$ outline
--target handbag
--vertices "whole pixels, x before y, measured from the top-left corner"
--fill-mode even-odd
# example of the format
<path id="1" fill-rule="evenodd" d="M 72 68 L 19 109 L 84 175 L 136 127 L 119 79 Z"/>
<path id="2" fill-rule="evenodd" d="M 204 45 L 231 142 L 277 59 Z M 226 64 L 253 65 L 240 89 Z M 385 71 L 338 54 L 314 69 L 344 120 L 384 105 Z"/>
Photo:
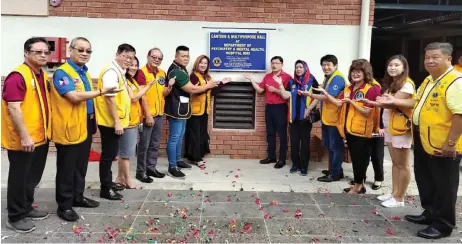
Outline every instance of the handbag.
<path id="1" fill-rule="evenodd" d="M 406 124 L 406 128 L 407 130 L 411 130 L 412 124 L 412 123 L 409 117 L 403 112 L 398 108 L 396 108 L 399 113 L 403 114 L 403 115 L 407 121 Z"/>
<path id="2" fill-rule="evenodd" d="M 320 110 L 321 109 L 317 108 L 313 111 L 313 109 L 310 113 L 310 117 L 311 123 L 315 123 L 319 121 L 320 119 L 321 121 L 321 117 Z"/>

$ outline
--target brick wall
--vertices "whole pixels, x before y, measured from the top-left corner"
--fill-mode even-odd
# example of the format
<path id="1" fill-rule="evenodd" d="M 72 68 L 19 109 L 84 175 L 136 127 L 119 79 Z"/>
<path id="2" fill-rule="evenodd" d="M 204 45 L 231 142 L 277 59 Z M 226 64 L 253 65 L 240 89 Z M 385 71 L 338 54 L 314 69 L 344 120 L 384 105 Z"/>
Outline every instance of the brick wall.
<path id="1" fill-rule="evenodd" d="M 256 23 L 283 23 L 337 25 L 359 25 L 360 19 L 361 0 L 64 0 L 60 7 L 49 7 L 51 16 L 64 16 L 98 18 L 147 19 L 160 20 L 188 21 L 233 22 Z M 373 9 L 374 1 L 371 1 L 370 26 L 373 22 Z"/>

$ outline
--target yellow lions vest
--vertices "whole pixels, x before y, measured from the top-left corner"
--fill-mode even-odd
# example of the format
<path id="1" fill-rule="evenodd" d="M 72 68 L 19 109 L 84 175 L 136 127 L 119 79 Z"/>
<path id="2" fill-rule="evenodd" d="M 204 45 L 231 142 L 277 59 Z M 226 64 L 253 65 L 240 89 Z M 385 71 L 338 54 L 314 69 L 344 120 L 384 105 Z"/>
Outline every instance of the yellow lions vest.
<path id="1" fill-rule="evenodd" d="M 59 94 L 53 82 L 51 84 L 51 107 L 53 114 L 51 118 L 51 140 L 56 143 L 64 145 L 71 145 L 80 143 L 86 140 L 88 135 L 87 128 L 87 106 L 85 100 L 77 104 L 73 103 Z M 70 76 L 71 80 L 68 82 L 74 82 L 76 92 L 85 92 L 85 86 L 78 73 L 74 69 L 74 68 L 67 63 L 65 63 L 58 68 Z M 89 83 L 92 80 L 90 74 L 86 71 L 86 76 Z"/>
<path id="2" fill-rule="evenodd" d="M 127 128 L 129 124 L 130 114 L 130 109 L 131 103 L 129 95 L 126 87 L 125 86 L 125 78 L 119 70 L 118 71 L 116 67 L 112 67 L 116 64 L 113 64 L 109 67 L 107 67 L 102 70 L 99 76 L 97 85 L 97 89 L 102 89 L 103 85 L 102 78 L 105 73 L 106 72 L 111 69 L 115 70 L 118 75 L 118 88 L 124 91 L 119 92 L 114 96 L 116 105 L 117 114 L 120 120 L 120 122 L 123 128 Z M 115 124 L 112 116 L 107 105 L 106 96 L 99 96 L 95 98 L 95 106 L 96 120 L 98 124 L 107 127 L 114 128 Z"/>
<path id="3" fill-rule="evenodd" d="M 373 108 L 374 120 L 373 132 L 378 132 L 378 131 L 380 128 L 380 123 L 381 119 L 380 116 L 380 112 L 381 108 L 379 107 L 375 107 Z M 374 79 L 373 80 L 373 85 L 376 85 L 380 87 L 381 89 L 381 84 Z"/>
<path id="4" fill-rule="evenodd" d="M 462 77 L 459 72 L 452 70 L 435 83 L 430 84 L 430 76 L 425 79 L 421 86 L 417 95 L 417 100 L 415 108 L 421 99 L 425 99 L 420 112 L 419 121 L 419 126 L 420 138 L 424 149 L 428 154 L 435 155 L 435 152 L 441 153 L 443 146 L 447 139 L 451 127 L 452 113 L 447 106 L 446 101 L 446 90 L 455 82 L 462 82 Z M 456 143 L 456 151 L 460 153 L 462 152 L 462 136 Z M 423 93 L 428 85 L 433 86 L 427 97 L 422 97 Z"/>
<path id="5" fill-rule="evenodd" d="M 401 108 L 399 110 L 395 108 L 390 110 L 390 117 L 389 121 L 388 130 L 389 134 L 393 136 L 403 135 L 405 134 L 412 129 L 412 124 L 411 120 L 413 111 L 413 109 Z M 413 81 L 409 78 L 407 78 L 405 82 L 405 83 L 409 82 L 414 88 L 415 91 L 415 85 Z"/>
<path id="6" fill-rule="evenodd" d="M 337 127 L 341 136 L 345 139 L 345 127 L 349 134 L 356 136 L 361 137 L 371 138 L 374 126 L 374 110 L 367 117 L 358 112 L 352 105 L 342 104 L 339 120 Z M 353 96 L 352 102 L 354 102 L 361 107 L 364 107 L 364 103 L 358 102 L 353 101 L 358 100 L 365 97 L 368 91 L 372 86 L 371 84 L 367 84 L 362 88 L 358 89 Z M 344 97 L 350 97 L 351 91 L 350 85 L 344 89 Z"/>
<path id="7" fill-rule="evenodd" d="M 141 121 L 142 116 L 140 100 L 136 100 L 131 102 L 130 111 L 130 119 L 128 128 L 132 128 L 137 126 Z M 135 79 L 131 80 L 128 80 L 128 87 L 129 85 L 134 95 L 138 93 L 139 91 L 139 86 Z"/>
<path id="8" fill-rule="evenodd" d="M 146 85 L 153 82 L 157 79 L 157 83 L 146 92 L 145 97 L 147 101 L 149 110 L 151 116 L 162 116 L 164 112 L 165 99 L 163 94 L 166 82 L 167 82 L 165 73 L 162 69 L 158 68 L 157 77 L 154 77 L 154 74 L 151 73 L 146 66 L 142 66 L 141 70 L 144 74 L 146 78 Z"/>
<path id="9" fill-rule="evenodd" d="M 323 101 L 322 103 L 321 116 L 321 120 L 323 124 L 330 126 L 335 126 L 338 124 L 339 118 L 339 114 L 340 110 L 337 106 L 326 101 Z M 335 76 L 339 76 L 343 78 L 343 80 L 345 80 L 343 76 L 340 71 L 336 70 L 327 81 L 325 80 L 324 79 L 325 85 L 323 85 L 324 89 L 327 91 L 329 87 L 331 82 Z"/>
<path id="10" fill-rule="evenodd" d="M 194 116 L 198 116 L 203 115 L 207 108 L 207 114 L 210 114 L 211 100 L 211 90 L 208 90 L 208 91 L 199 95 L 191 95 L 191 103 L 192 115 Z M 193 74 L 198 77 L 199 81 L 199 86 L 203 86 L 207 83 L 203 77 L 200 73 L 197 72 Z"/>
<path id="11" fill-rule="evenodd" d="M 45 107 L 40 87 L 34 73 L 26 64 L 22 64 L 13 71 L 21 74 L 25 82 L 26 91 L 25 94 L 24 99 L 20 105 L 22 112 L 26 129 L 34 142 L 35 147 L 45 144 L 50 136 L 51 116 L 50 101 L 48 87 L 48 77 L 45 71 L 43 72 L 44 78 L 44 84 L 48 107 Z M 1 116 L 2 141 L 1 143 L 3 148 L 10 150 L 22 150 L 20 134 L 16 130 L 8 110 L 8 103 L 2 99 Z M 47 125 L 46 123 L 46 108 L 49 112 L 49 120 Z"/>

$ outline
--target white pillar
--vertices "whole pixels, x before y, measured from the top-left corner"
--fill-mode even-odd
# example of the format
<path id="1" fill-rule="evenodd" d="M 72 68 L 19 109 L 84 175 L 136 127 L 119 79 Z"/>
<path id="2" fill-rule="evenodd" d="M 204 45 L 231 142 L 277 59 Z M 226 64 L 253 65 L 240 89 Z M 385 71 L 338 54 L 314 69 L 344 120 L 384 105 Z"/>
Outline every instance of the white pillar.
<path id="1" fill-rule="evenodd" d="M 361 17 L 359 33 L 358 52 L 358 58 L 363 58 L 369 60 L 370 54 L 370 44 L 371 38 L 369 30 L 369 26 L 370 4 L 370 0 L 362 0 L 361 11 Z"/>

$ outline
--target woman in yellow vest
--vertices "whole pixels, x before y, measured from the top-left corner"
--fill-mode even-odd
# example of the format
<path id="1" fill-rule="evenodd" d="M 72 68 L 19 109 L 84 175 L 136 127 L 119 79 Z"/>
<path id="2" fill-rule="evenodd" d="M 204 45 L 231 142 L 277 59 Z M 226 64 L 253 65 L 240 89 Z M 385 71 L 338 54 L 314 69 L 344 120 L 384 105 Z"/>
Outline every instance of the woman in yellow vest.
<path id="1" fill-rule="evenodd" d="M 210 114 L 211 102 L 211 97 L 217 94 L 222 86 L 232 80 L 229 78 L 224 78 L 217 87 L 200 94 L 191 95 L 191 104 L 192 116 L 187 120 L 185 136 L 185 153 L 184 157 L 191 163 L 195 164 L 200 167 L 205 167 L 205 162 L 202 158 L 208 153 L 210 153 L 209 145 L 208 124 L 208 115 Z M 205 86 L 207 81 L 212 79 L 209 73 L 209 67 L 210 61 L 209 57 L 205 55 L 201 55 L 196 59 L 190 76 L 190 80 L 193 85 L 200 86 Z"/>
<path id="2" fill-rule="evenodd" d="M 140 89 L 140 88 L 135 78 L 139 70 L 139 62 L 136 56 L 125 74 L 127 81 L 127 89 L 131 100 L 131 104 L 129 118 L 129 124 L 127 128 L 126 127 L 119 141 L 119 151 L 118 172 L 118 176 L 115 182 L 118 185 L 127 189 L 136 189 L 132 181 L 130 174 L 129 159 L 135 155 L 138 131 L 138 125 L 140 124 L 142 116 L 141 103 L 141 98 L 152 86 L 156 82 L 152 82 Z"/>
<path id="3" fill-rule="evenodd" d="M 372 102 L 365 99 L 365 102 L 374 106 L 384 108 L 383 116 L 385 139 L 393 163 L 392 172 L 392 192 L 379 196 L 378 199 L 381 200 L 384 207 L 399 207 L 404 206 L 404 197 L 408 186 L 410 182 L 410 178 L 411 174 L 409 164 L 409 156 L 412 142 L 411 125 L 410 117 L 412 113 L 412 109 L 390 105 L 386 105 L 376 102 Z M 382 93 L 387 93 L 399 99 L 411 99 L 415 94 L 415 86 L 413 82 L 409 77 L 409 72 L 408 63 L 405 57 L 401 55 L 395 55 L 390 58 L 387 63 L 387 71 L 383 80 Z"/>
<path id="4" fill-rule="evenodd" d="M 363 185 L 372 150 L 371 143 L 372 134 L 374 129 L 374 110 L 371 105 L 366 104 L 359 101 L 365 98 L 374 102 L 376 97 L 380 95 L 380 88 L 373 84 L 373 74 L 371 64 L 365 60 L 354 60 L 350 67 L 349 74 L 349 78 L 351 85 L 346 87 L 343 92 L 335 102 L 335 105 L 341 108 L 339 120 L 337 127 L 341 136 L 347 140 L 348 149 L 352 160 L 355 185 L 345 191 L 349 194 L 363 194 L 367 191 Z M 327 92 L 323 88 L 318 88 L 321 92 L 327 95 Z"/>

